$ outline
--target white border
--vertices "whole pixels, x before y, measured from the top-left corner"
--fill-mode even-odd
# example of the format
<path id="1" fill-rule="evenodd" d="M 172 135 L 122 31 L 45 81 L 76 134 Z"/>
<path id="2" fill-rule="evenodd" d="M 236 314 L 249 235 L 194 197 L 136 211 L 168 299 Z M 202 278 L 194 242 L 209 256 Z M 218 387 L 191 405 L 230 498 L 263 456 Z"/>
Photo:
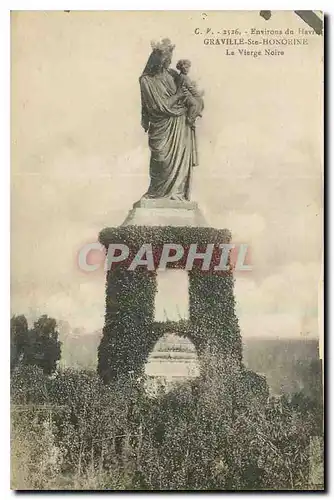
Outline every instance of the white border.
<path id="1" fill-rule="evenodd" d="M 9 297 L 9 257 L 9 182 L 10 142 L 9 128 L 10 106 L 10 71 L 9 46 L 10 32 L 9 10 L 203 10 L 263 10 L 263 2 L 240 1 L 236 0 L 223 2 L 216 0 L 197 1 L 187 2 L 180 0 L 171 0 L 167 2 L 145 1 L 137 2 L 133 1 L 121 2 L 121 9 L 109 1 L 81 1 L 69 0 L 65 2 L 56 0 L 48 1 L 35 0 L 31 1 L 14 0 L 10 2 L 3 0 L 0 9 L 1 14 L 0 18 L 1 84 L 1 94 L 2 99 L 0 136 L 2 143 L 0 150 L 2 158 L 1 166 L 0 201 L 1 235 L 2 235 L 1 254 L 2 271 L 0 280 L 1 286 L 1 303 L 0 330 L 2 334 L 2 359 L 0 365 L 1 372 L 0 377 L 2 401 L 0 429 L 1 433 L 0 464 L 0 487 L 1 499 L 8 498 L 15 493 L 9 491 L 9 459 L 10 455 L 9 444 L 9 312 L 10 308 Z M 321 10 L 329 15 L 334 13 L 333 3 L 328 1 L 322 2 L 320 6 L 316 6 L 314 1 L 295 1 L 292 8 L 303 10 Z M 274 10 L 291 10 L 291 3 L 283 0 L 271 0 L 269 9 Z M 328 79 L 332 82 L 333 54 L 333 48 L 328 57 Z M 332 187 L 333 177 L 329 175 L 331 165 L 327 165 L 327 182 L 331 182 L 327 193 L 333 192 Z M 329 146 L 333 140 L 333 129 L 329 126 L 327 142 Z M 332 204 L 329 203 L 328 223 L 334 217 Z M 326 347 L 331 349 L 330 339 L 331 331 L 328 324 L 327 343 Z M 328 482 L 334 470 L 334 466 L 329 461 Z M 331 449 L 333 444 L 331 437 L 326 445 Z M 331 359 L 330 351 L 325 354 L 328 363 Z M 330 310 L 333 306 L 331 294 L 328 305 Z M 330 248 L 333 248 L 332 233 L 329 239 Z M 332 116 L 332 103 L 330 108 L 327 112 Z M 326 381 L 330 392 L 331 386 L 330 381 Z M 39 494 L 40 499 L 49 494 Z M 99 493 L 92 493 L 94 497 Z M 244 495 L 241 493 L 236 496 Z M 332 47 L 332 39 L 330 45 Z"/>

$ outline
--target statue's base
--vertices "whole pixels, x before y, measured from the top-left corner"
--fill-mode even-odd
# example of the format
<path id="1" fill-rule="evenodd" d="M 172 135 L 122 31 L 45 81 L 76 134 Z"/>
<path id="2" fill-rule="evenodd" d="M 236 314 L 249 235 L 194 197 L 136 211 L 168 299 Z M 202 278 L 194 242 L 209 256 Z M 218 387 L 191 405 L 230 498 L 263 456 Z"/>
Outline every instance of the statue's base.
<path id="1" fill-rule="evenodd" d="M 202 227 L 207 227 L 208 225 L 196 202 L 173 200 L 161 198 L 143 198 L 135 203 L 129 213 L 122 226 L 179 226 Z"/>

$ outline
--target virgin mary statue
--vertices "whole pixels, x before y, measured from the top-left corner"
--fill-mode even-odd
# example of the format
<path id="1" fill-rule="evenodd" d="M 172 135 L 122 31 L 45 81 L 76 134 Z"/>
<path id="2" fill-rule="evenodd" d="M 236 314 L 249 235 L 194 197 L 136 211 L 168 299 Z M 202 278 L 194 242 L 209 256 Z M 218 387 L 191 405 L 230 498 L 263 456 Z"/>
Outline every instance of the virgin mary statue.
<path id="1" fill-rule="evenodd" d="M 149 138 L 149 147 L 151 152 L 150 165 L 150 185 L 144 198 L 161 198 L 173 200 L 189 200 L 190 183 L 192 174 L 192 167 L 197 164 L 196 144 L 195 131 L 186 122 L 186 109 L 184 92 L 178 85 L 178 74 L 175 70 L 169 69 L 174 48 L 169 39 L 163 39 L 161 43 L 152 44 L 152 51 L 145 68 L 139 80 L 141 92 L 142 112 L 142 125 Z"/>

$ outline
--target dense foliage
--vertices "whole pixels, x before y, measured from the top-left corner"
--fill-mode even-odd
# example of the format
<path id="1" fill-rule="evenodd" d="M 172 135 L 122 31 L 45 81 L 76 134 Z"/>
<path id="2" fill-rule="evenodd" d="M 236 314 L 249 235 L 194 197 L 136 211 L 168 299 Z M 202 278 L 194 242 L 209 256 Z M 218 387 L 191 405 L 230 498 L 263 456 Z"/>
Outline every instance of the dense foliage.
<path id="1" fill-rule="evenodd" d="M 57 361 L 61 358 L 56 321 L 46 316 L 39 318 L 30 330 L 24 316 L 14 316 L 11 321 L 12 469 L 12 489 L 137 490 L 155 491 L 186 490 L 297 490 L 322 489 L 323 477 L 313 472 L 321 470 L 324 455 L 321 447 L 323 428 L 322 394 L 316 383 L 307 394 L 302 392 L 271 398 L 265 378 L 245 368 L 242 363 L 240 334 L 233 295 L 233 276 L 231 272 L 220 273 L 202 272 L 196 267 L 189 272 L 190 320 L 154 322 L 154 303 L 156 292 L 156 273 L 139 267 L 130 273 L 125 266 L 118 266 L 108 272 L 106 287 L 106 320 L 99 352 L 98 374 L 89 371 L 57 370 Z M 195 345 L 200 365 L 200 377 L 176 385 L 168 392 L 163 388 L 154 395 L 148 390 L 148 381 L 143 372 L 144 365 L 157 340 L 167 331 L 188 337 Z M 137 248 L 148 234 L 130 232 L 133 249 Z M 167 238 L 165 231 L 159 231 L 156 237 Z M 214 236 L 211 228 L 206 237 Z"/>
<path id="2" fill-rule="evenodd" d="M 217 230 L 212 228 L 172 227 L 157 227 L 130 226 L 117 228 L 107 228 L 100 233 L 100 240 L 107 249 L 110 244 L 122 243 L 130 248 L 130 261 L 144 243 L 151 242 L 154 259 L 159 262 L 163 243 L 172 243 L 182 245 L 185 250 L 192 243 L 197 242 L 199 251 L 205 249 L 208 243 L 214 244 L 214 249 L 212 263 L 209 271 L 202 271 L 200 261 L 189 272 L 189 299 L 190 316 L 189 321 L 171 325 L 167 322 L 163 324 L 154 323 L 154 313 L 156 289 L 156 271 L 151 271 L 144 267 L 138 267 L 133 271 L 128 271 L 129 259 L 108 270 L 106 289 L 106 311 L 103 335 L 99 348 L 98 371 L 104 381 L 108 382 L 118 377 L 134 373 L 136 377 L 142 376 L 145 363 L 157 340 L 165 333 L 177 333 L 188 337 L 194 344 L 198 353 L 204 352 L 208 347 L 224 356 L 228 355 L 241 363 L 242 353 L 241 335 L 235 311 L 235 304 L 233 291 L 234 281 L 232 271 L 213 272 L 213 266 L 219 263 L 220 253 L 219 244 L 230 242 L 230 233 L 225 230 Z M 168 268 L 184 269 L 185 259 L 171 263 Z"/>
<path id="3" fill-rule="evenodd" d="M 108 272 L 106 291 L 106 306 L 105 325 L 103 331 L 103 336 L 98 351 L 98 372 L 105 382 L 109 382 L 113 378 L 135 373 L 139 376 L 143 370 L 146 359 L 158 339 L 153 330 L 154 314 L 154 301 L 156 290 L 156 280 L 155 273 L 140 268 L 130 272 L 120 266 L 113 271 Z"/>
<path id="4" fill-rule="evenodd" d="M 29 329 L 27 321 L 24 315 L 20 315 L 11 317 L 11 370 L 19 363 L 26 365 L 33 365 L 42 368 L 45 374 L 50 374 L 54 372 L 61 355 L 61 345 L 58 339 L 58 334 L 56 320 L 45 315 L 41 316 L 38 320 L 34 322 L 33 328 Z"/>
<path id="5" fill-rule="evenodd" d="M 322 412 L 320 403 L 301 394 L 268 399 L 268 394 L 249 374 L 230 359 L 212 358 L 212 354 L 204 354 L 202 375 L 191 382 L 185 382 L 167 393 L 163 391 L 151 398 L 145 389 L 145 379 L 137 380 L 128 378 L 106 385 L 92 372 L 79 372 L 68 370 L 48 378 L 40 368 L 20 365 L 14 370 L 12 380 L 12 479 L 14 488 L 126 490 L 237 490 L 272 489 L 289 490 L 310 488 L 309 468 L 311 451 L 309 438 L 322 435 Z"/>
<path id="6" fill-rule="evenodd" d="M 138 249 L 144 244 L 151 243 L 155 248 L 167 243 L 172 243 L 179 244 L 186 247 L 193 243 L 205 246 L 211 243 L 217 245 L 224 243 L 230 243 L 231 239 L 231 232 L 226 229 L 221 230 L 209 227 L 171 226 L 119 226 L 121 227 L 107 228 L 103 229 L 99 235 L 99 241 L 107 248 L 112 243 L 117 244 L 119 243 L 128 245 L 132 249 Z"/>

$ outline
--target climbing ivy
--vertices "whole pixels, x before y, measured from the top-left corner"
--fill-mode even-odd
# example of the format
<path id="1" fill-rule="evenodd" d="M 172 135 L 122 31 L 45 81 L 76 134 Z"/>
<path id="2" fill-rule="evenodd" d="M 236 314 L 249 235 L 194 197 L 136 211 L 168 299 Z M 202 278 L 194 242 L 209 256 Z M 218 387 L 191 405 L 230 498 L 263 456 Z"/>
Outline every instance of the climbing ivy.
<path id="1" fill-rule="evenodd" d="M 190 303 L 189 320 L 181 320 L 177 322 L 154 322 L 155 299 L 157 288 L 156 271 L 149 271 L 145 266 L 139 266 L 133 271 L 128 270 L 129 261 L 124 261 L 111 268 L 107 273 L 105 326 L 98 352 L 98 372 L 105 382 L 124 376 L 139 377 L 143 372 L 145 363 L 156 342 L 166 333 L 175 333 L 189 338 L 196 347 L 198 354 L 210 348 L 222 355 L 232 356 L 240 364 L 242 359 L 242 351 L 240 331 L 235 311 L 235 304 L 233 291 L 234 281 L 232 271 L 213 272 L 213 266 L 207 271 L 201 271 L 201 263 L 188 272 L 189 278 L 189 299 Z M 124 227 L 104 229 L 100 234 L 99 240 L 107 249 L 110 244 L 126 244 L 130 249 L 130 255 L 134 256 L 144 243 L 151 243 L 156 257 L 160 255 L 163 243 L 181 244 L 184 248 L 195 242 L 200 249 L 211 243 L 217 251 L 220 243 L 229 243 L 231 239 L 229 231 L 210 228 L 128 226 Z M 185 259 L 181 260 L 167 267 L 183 269 L 185 265 Z M 213 264 L 219 262 L 218 254 L 214 252 Z"/>

